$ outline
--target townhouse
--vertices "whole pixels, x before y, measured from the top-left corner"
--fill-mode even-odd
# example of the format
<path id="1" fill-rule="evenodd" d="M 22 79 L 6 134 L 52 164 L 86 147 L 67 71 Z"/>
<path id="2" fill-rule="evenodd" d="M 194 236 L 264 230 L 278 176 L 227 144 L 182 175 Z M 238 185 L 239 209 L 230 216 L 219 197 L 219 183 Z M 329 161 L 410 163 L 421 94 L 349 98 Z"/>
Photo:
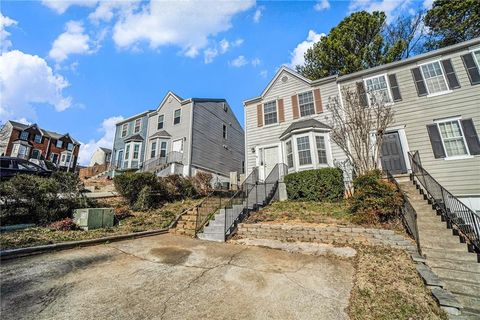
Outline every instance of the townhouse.
<path id="1" fill-rule="evenodd" d="M 46 160 L 50 161 L 59 168 L 65 170 L 76 170 L 77 162 L 80 147 L 80 143 L 74 139 L 68 134 L 62 134 L 40 128 L 37 124 L 33 124 L 29 125 L 14 121 L 7 121 L 0 131 L 0 155 L 6 156 L 17 157 L 25 159 Z"/>
<path id="2" fill-rule="evenodd" d="M 356 89 L 363 97 L 364 106 L 367 107 L 374 96 L 391 105 L 394 112 L 394 121 L 384 134 L 380 166 L 394 173 L 406 173 L 410 170 L 409 151 L 419 151 L 422 166 L 442 185 L 474 210 L 480 210 L 480 144 L 477 132 L 480 127 L 480 38 L 475 39 L 400 61 L 342 76 L 337 79 L 340 88 Z"/>

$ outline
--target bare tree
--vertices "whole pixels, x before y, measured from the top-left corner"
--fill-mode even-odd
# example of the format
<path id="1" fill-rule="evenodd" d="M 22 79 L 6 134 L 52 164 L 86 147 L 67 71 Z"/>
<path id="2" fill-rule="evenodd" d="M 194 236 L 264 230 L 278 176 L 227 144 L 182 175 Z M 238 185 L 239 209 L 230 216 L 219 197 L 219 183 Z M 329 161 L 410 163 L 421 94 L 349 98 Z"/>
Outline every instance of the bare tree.
<path id="1" fill-rule="evenodd" d="M 393 121 L 393 111 L 390 104 L 385 103 L 382 95 L 369 94 L 367 99 L 367 94 L 359 94 L 357 91 L 350 88 L 342 88 L 341 93 L 342 101 L 339 97 L 331 98 L 327 107 L 331 114 L 328 118 L 329 124 L 332 128 L 331 135 L 332 140 L 344 151 L 356 174 L 360 175 L 368 171 L 378 168 L 384 132 Z"/>
<path id="2" fill-rule="evenodd" d="M 413 55 L 424 53 L 426 49 L 424 44 L 427 39 L 427 36 L 424 23 L 425 11 L 421 10 L 411 15 L 400 16 L 394 21 L 385 26 L 384 35 L 385 40 L 388 45 L 393 46 L 400 44 L 402 47 L 401 59 L 405 59 Z"/>

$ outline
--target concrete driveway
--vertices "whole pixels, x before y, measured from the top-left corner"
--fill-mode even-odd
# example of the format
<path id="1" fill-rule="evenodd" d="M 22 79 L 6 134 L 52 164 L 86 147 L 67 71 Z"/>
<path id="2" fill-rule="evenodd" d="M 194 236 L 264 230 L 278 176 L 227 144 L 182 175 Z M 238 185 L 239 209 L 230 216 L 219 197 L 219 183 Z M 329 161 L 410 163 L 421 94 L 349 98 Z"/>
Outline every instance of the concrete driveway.
<path id="1" fill-rule="evenodd" d="M 313 256 L 265 248 L 207 242 L 167 234 L 158 236 L 70 250 L 1 262 L 1 319 L 245 319 L 347 319 L 346 309 L 352 284 L 354 270 L 350 261 L 329 256 Z"/>

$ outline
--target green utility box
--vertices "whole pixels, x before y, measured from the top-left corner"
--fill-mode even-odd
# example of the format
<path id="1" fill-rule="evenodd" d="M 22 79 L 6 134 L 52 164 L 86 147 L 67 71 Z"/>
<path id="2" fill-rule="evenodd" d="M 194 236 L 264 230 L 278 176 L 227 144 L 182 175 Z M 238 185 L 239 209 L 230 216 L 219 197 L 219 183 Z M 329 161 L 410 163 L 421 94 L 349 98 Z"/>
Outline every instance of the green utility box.
<path id="1" fill-rule="evenodd" d="M 94 229 L 103 228 L 113 227 L 114 221 L 114 208 L 83 208 L 81 209 L 74 209 L 74 221 L 81 229 L 86 230 L 90 230 Z"/>

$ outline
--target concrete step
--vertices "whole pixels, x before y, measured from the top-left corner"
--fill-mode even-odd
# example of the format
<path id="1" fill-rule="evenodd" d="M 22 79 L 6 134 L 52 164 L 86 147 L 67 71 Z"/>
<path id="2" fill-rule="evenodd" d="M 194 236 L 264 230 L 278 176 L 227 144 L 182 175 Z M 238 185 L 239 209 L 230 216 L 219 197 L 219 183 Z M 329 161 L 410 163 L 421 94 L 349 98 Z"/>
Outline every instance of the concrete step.
<path id="1" fill-rule="evenodd" d="M 204 227 L 204 233 L 222 233 L 224 231 L 225 227 L 224 225 L 213 225 L 209 224 L 208 226 Z"/>
<path id="2" fill-rule="evenodd" d="M 434 268 L 430 268 L 442 279 L 446 278 L 454 280 L 458 280 L 467 282 L 471 282 L 473 284 L 480 284 L 480 274 L 478 273 L 462 271 L 449 269 L 440 268 L 432 267 Z"/>
<path id="3" fill-rule="evenodd" d="M 425 241 L 420 244 L 422 251 L 430 249 L 441 250 L 452 252 L 466 253 L 468 252 L 468 248 L 466 244 L 456 243 L 455 244 L 449 243 L 445 243 L 425 242 Z"/>
<path id="4" fill-rule="evenodd" d="M 480 317 L 480 297 L 471 296 L 459 294 L 455 294 L 455 295 L 457 299 L 463 306 L 468 312 L 475 313 Z"/>
<path id="5" fill-rule="evenodd" d="M 463 261 L 472 262 L 477 262 L 477 255 L 473 253 L 461 252 L 451 252 L 441 249 L 429 249 L 427 248 L 421 251 L 426 256 L 427 260 L 431 258 L 436 259 L 455 260 L 459 262 Z"/>
<path id="6" fill-rule="evenodd" d="M 439 246 L 443 247 L 443 246 L 451 244 L 455 245 L 458 244 L 462 244 L 459 237 L 455 236 L 448 236 L 446 237 L 442 235 L 437 235 L 439 236 L 433 236 L 422 238 L 420 238 L 420 242 L 421 246 L 425 246 L 431 248 L 436 247 L 434 246 Z"/>
<path id="7" fill-rule="evenodd" d="M 453 293 L 456 294 L 456 293 L 469 295 L 476 296 L 480 295 L 480 284 L 474 284 L 470 282 L 466 282 L 450 279 L 445 279 L 443 280 L 445 284 L 447 289 Z"/>
<path id="8" fill-rule="evenodd" d="M 196 236 L 199 238 L 199 239 L 212 241 L 224 242 L 225 240 L 225 234 L 223 233 L 201 233 Z"/>
<path id="9" fill-rule="evenodd" d="M 465 262 L 459 263 L 455 260 L 437 259 L 430 258 L 425 262 L 431 267 L 442 268 L 447 269 L 451 269 L 455 270 L 475 273 L 480 274 L 480 263 L 474 262 Z"/>

